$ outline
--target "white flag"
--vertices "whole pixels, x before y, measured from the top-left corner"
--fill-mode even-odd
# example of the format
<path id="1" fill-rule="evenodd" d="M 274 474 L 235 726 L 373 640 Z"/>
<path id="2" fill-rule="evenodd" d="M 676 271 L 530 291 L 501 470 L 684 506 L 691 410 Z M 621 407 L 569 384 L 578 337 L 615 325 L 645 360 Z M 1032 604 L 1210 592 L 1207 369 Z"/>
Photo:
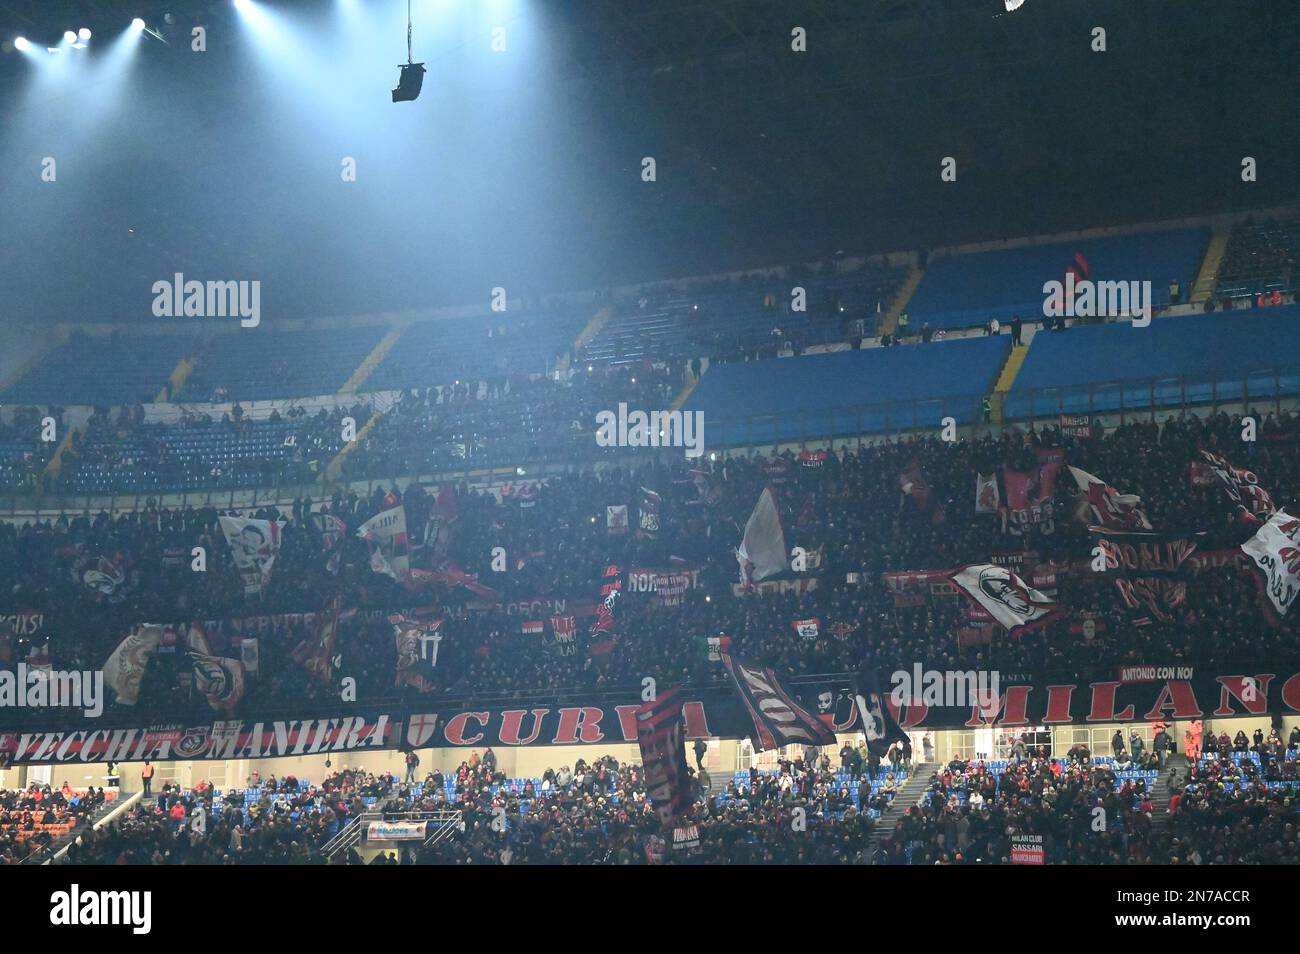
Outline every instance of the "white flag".
<path id="1" fill-rule="evenodd" d="M 742 541 L 737 553 L 741 571 L 741 582 L 746 585 L 759 582 L 787 570 L 787 549 L 777 501 L 770 485 L 762 493 L 746 525 Z"/>
<path id="2" fill-rule="evenodd" d="M 622 534 L 627 532 L 629 519 L 628 505 L 611 505 L 606 507 L 607 532 L 611 534 Z"/>
<path id="3" fill-rule="evenodd" d="M 1056 615 L 1058 611 L 1057 604 L 1042 593 L 1030 587 L 1018 576 L 1006 568 L 990 564 L 972 564 L 953 571 L 949 576 L 964 594 L 1010 632 L 1039 624 Z"/>
<path id="4" fill-rule="evenodd" d="M 241 641 L 241 660 L 246 671 L 250 673 L 258 673 L 260 661 L 259 642 L 256 637 L 244 637 Z"/>
<path id="5" fill-rule="evenodd" d="M 1153 529 L 1146 515 L 1140 508 L 1141 498 L 1131 494 L 1122 494 L 1099 478 L 1071 465 L 1069 469 L 1079 488 L 1085 495 L 1095 524 L 1110 529 L 1134 531 L 1149 531 Z"/>
<path id="6" fill-rule="evenodd" d="M 1259 573 L 1263 592 L 1279 617 L 1284 616 L 1300 590 L 1300 519 L 1277 510 L 1249 541 L 1241 545 L 1241 549 L 1253 560 Z"/>
<path id="7" fill-rule="evenodd" d="M 238 517 L 220 516 L 220 524 L 236 565 L 243 580 L 246 595 L 259 595 L 269 582 L 273 564 L 280 548 L 280 522 Z"/>
<path id="8" fill-rule="evenodd" d="M 1000 505 L 1000 495 L 996 471 L 989 474 L 977 473 L 975 511 L 977 513 L 996 513 Z"/>
<path id="9" fill-rule="evenodd" d="M 371 567 L 374 572 L 389 576 L 398 581 L 406 581 L 410 576 L 408 536 L 404 506 L 400 505 L 379 513 L 364 523 L 358 530 L 358 535 L 369 544 Z"/>

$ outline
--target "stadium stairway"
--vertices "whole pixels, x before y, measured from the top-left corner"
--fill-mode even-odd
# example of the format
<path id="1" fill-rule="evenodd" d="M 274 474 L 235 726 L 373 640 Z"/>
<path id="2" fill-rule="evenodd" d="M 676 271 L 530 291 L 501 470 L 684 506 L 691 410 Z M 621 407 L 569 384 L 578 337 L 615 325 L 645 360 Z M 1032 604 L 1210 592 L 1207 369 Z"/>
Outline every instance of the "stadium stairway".
<path id="1" fill-rule="evenodd" d="M 1152 830 L 1158 832 L 1169 828 L 1170 818 L 1168 810 L 1172 793 L 1170 781 L 1171 770 L 1176 773 L 1180 785 L 1185 784 L 1190 770 L 1190 763 L 1183 754 L 1176 754 L 1168 757 L 1152 788 Z"/>
<path id="2" fill-rule="evenodd" d="M 10 388 L 28 375 L 33 369 L 39 365 L 64 343 L 66 336 L 55 334 L 46 339 L 43 345 L 34 350 L 25 361 L 13 368 L 9 374 L 0 380 L 0 394 L 7 392 Z"/>
<path id="3" fill-rule="evenodd" d="M 1192 304 L 1202 304 L 1214 294 L 1218 273 L 1224 257 L 1231 232 L 1231 226 L 1222 226 L 1214 230 L 1194 283 L 1190 300 Z"/>
<path id="4" fill-rule="evenodd" d="M 924 792 L 928 789 L 932 776 L 938 767 L 938 763 L 929 762 L 925 763 L 914 763 L 902 788 L 898 790 L 888 807 L 875 822 L 868 839 L 867 857 L 874 861 L 879 846 L 884 837 L 893 832 L 894 827 L 910 808 L 916 805 Z"/>
<path id="5" fill-rule="evenodd" d="M 583 347 L 594 339 L 612 315 L 612 309 L 604 307 L 597 311 L 580 332 L 573 342 L 570 351 L 574 355 L 578 355 Z M 565 367 L 560 371 L 567 371 L 567 361 Z"/>
<path id="6" fill-rule="evenodd" d="M 56 863 L 55 859 L 66 852 L 69 846 L 89 830 L 100 828 L 106 823 L 142 801 L 141 796 L 137 793 L 127 796 L 118 789 L 118 797 L 100 806 L 86 820 L 85 824 L 72 829 L 56 838 L 44 849 L 34 853 L 23 861 L 23 865 L 44 865 Z"/>
<path id="7" fill-rule="evenodd" d="M 708 367 L 708 358 L 703 356 L 700 360 L 701 368 L 699 376 L 692 378 L 686 382 L 670 406 L 669 411 L 675 411 L 680 410 L 686 400 L 702 378 Z"/>
<path id="8" fill-rule="evenodd" d="M 380 364 L 406 329 L 406 325 L 393 329 L 383 336 L 370 353 L 358 366 L 339 389 L 338 394 L 355 393 L 366 380 Z"/>
<path id="9" fill-rule="evenodd" d="M 1030 345 L 1026 344 L 1014 345 L 1000 372 L 990 399 L 991 411 L 991 423 L 1001 424 L 1003 419 L 1003 407 L 1005 395 L 1009 392 L 1027 356 Z"/>
<path id="10" fill-rule="evenodd" d="M 912 267 L 889 309 L 885 314 L 877 330 L 878 335 L 894 334 L 897 328 L 898 318 L 902 314 L 924 275 L 924 270 L 918 267 Z"/>
<path id="11" fill-rule="evenodd" d="M 194 368 L 195 362 L 187 357 L 181 357 L 169 376 L 169 382 L 171 386 L 171 395 L 173 400 L 180 395 L 186 381 Z M 162 387 L 155 398 L 155 403 L 165 403 L 169 400 L 166 387 Z"/>

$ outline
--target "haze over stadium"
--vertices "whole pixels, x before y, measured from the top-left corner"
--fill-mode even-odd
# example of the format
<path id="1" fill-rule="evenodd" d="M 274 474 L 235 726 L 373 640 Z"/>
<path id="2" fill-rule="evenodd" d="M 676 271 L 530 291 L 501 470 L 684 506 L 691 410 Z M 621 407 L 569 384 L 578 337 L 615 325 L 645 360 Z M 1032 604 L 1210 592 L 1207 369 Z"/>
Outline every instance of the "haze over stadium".
<path id="1" fill-rule="evenodd" d="M 6 864 L 1239 865 L 1300 862 L 1300 415 L 1300 209 L 1295 61 L 1300 19 L 1295 3 L 693 2 L 470 0 L 0 0 L 0 857 Z"/>

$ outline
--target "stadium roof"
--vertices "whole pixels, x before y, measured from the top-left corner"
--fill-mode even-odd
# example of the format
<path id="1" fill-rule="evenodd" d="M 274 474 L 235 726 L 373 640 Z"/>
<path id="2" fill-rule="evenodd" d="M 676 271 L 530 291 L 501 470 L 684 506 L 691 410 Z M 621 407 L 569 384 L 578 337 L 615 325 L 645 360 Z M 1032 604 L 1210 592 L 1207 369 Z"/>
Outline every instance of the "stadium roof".
<path id="1" fill-rule="evenodd" d="M 56 318 L 122 318 L 138 283 L 176 270 L 282 279 L 284 315 L 464 302 L 500 284 L 532 294 L 758 266 L 835 254 L 886 251 L 1294 202 L 1300 140 L 1294 72 L 1300 10 L 1295 4 L 1028 3 L 1009 14 L 1000 1 L 885 0 L 653 2 L 622 0 L 458 5 L 453 30 L 416 4 L 415 53 L 431 65 L 423 99 L 396 107 L 383 99 L 405 54 L 404 3 L 356 4 L 383 38 L 379 74 L 337 76 L 337 3 L 273 0 L 262 5 L 303 42 L 300 61 L 243 43 L 239 14 L 230 3 L 145 0 L 129 9 L 111 0 L 0 0 L 0 41 L 27 34 L 41 50 L 70 28 L 91 27 L 97 55 L 137 12 L 164 41 L 142 43 L 128 90 L 107 108 L 116 122 L 75 139 L 83 87 L 34 96 L 31 59 L 11 50 L 0 56 L 0 109 L 20 119 L 0 134 L 0 160 L 21 167 L 48 153 L 67 156 L 65 179 L 88 172 L 94 184 L 58 205 L 37 183 L 0 176 L 0 199 L 11 222 L 0 256 L 19 314 L 27 301 Z M 359 150 L 362 179 L 382 173 L 384 184 L 338 199 L 311 176 Z M 490 60 L 485 36 L 493 21 L 461 22 L 476 9 L 496 6 L 511 31 L 514 61 Z M 374 82 L 379 94 L 340 99 L 332 116 L 318 85 Z M 201 22 L 210 32 L 205 60 L 188 51 L 190 27 Z M 1248 154 L 1258 161 L 1258 182 L 1240 182 L 1240 162 Z M 641 182 L 641 157 L 657 159 L 657 182 Z M 942 157 L 957 159 L 957 182 L 940 181 Z M 791 52 L 793 28 L 807 30 L 807 52 Z M 1094 51 L 1093 28 L 1105 28 L 1105 52 Z"/>

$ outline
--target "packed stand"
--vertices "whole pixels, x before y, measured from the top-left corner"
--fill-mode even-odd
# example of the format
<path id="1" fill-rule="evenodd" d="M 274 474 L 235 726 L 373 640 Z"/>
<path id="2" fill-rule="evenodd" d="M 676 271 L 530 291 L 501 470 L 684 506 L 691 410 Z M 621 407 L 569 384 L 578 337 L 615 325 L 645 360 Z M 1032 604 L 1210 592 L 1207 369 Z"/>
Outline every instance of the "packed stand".
<path id="1" fill-rule="evenodd" d="M 1072 481 L 1057 481 L 1054 524 L 1025 537 L 1008 536 L 996 514 L 975 514 L 974 476 L 1005 464 L 1031 468 L 1036 445 L 1066 443 L 1070 461 L 1127 491 L 1140 493 L 1154 527 L 1204 531 L 1197 544 L 1204 553 L 1235 547 L 1255 531 L 1235 515 L 1220 487 L 1188 485 L 1188 464 L 1198 446 L 1234 449 L 1241 424 L 1223 416 L 1126 425 L 1098 440 L 1063 439 L 1053 430 L 958 442 L 885 442 L 826 456 L 815 469 L 787 456 L 722 459 L 693 473 L 683 464 L 577 469 L 523 489 L 509 485 L 498 492 L 376 488 L 369 497 L 340 493 L 315 509 L 301 498 L 290 509 L 263 508 L 255 516 L 282 521 L 280 547 L 268 585 L 257 595 L 246 594 L 214 508 L 157 509 L 0 526 L 0 586 L 7 613 L 42 616 L 45 628 L 4 638 L 0 653 L 8 666 L 44 653 L 60 669 L 98 668 L 132 627 L 145 621 L 176 625 L 180 646 L 151 656 L 136 714 L 203 713 L 209 704 L 185 682 L 184 621 L 202 621 L 219 652 L 253 631 L 261 637 L 261 669 L 249 682 L 243 707 L 338 696 L 337 678 L 351 674 L 365 700 L 395 699 L 396 657 L 389 613 L 432 605 L 443 619 L 443 645 L 427 690 L 440 697 L 632 688 L 646 676 L 710 686 L 727 678 L 704 642 L 725 633 L 735 653 L 772 666 L 784 677 L 895 668 L 920 660 L 940 669 L 999 668 L 1005 671 L 1089 675 L 1125 662 L 1169 659 L 1206 664 L 1263 660 L 1279 667 L 1296 658 L 1294 624 L 1268 625 L 1250 579 L 1230 565 L 1200 571 L 1170 621 L 1152 626 L 1121 605 L 1111 585 L 1090 573 L 1069 573 L 1067 562 L 1092 552 L 1087 528 L 1069 516 L 1080 502 Z M 1016 639 L 966 640 L 961 606 L 954 597 L 899 606 L 881 573 L 952 567 L 1031 547 L 1043 565 L 1056 566 L 1057 600 L 1071 612 Z M 523 629 L 515 604 L 546 596 L 593 603 L 603 570 L 612 563 L 623 568 L 687 566 L 695 579 L 677 606 L 628 592 L 616 639 L 595 639 L 570 655 Z M 775 487 L 788 520 L 788 545 L 822 553 L 819 587 L 802 592 L 732 594 L 738 570 L 733 551 L 755 501 L 768 483 Z M 1300 469 L 1294 416 L 1264 417 L 1251 465 L 1280 508 L 1291 504 Z M 372 571 L 367 545 L 355 532 L 365 519 L 402 503 L 415 566 L 434 577 L 403 581 Z M 343 597 L 336 663 L 327 680 L 303 667 L 297 652 L 335 596 Z M 632 501 L 648 485 L 662 493 L 662 530 L 655 536 L 608 530 L 607 507 Z M 899 475 L 916 466 L 926 476 L 933 505 L 924 512 L 899 495 Z M 327 512 L 348 526 L 331 558 L 318 522 Z M 824 622 L 818 638 L 795 638 L 791 622 L 814 617 Z M 206 548 L 206 572 L 190 569 L 194 546 Z M 494 572 L 494 547 L 507 554 L 506 572 Z M 1078 635 L 1086 619 L 1096 631 L 1089 640 Z"/>

